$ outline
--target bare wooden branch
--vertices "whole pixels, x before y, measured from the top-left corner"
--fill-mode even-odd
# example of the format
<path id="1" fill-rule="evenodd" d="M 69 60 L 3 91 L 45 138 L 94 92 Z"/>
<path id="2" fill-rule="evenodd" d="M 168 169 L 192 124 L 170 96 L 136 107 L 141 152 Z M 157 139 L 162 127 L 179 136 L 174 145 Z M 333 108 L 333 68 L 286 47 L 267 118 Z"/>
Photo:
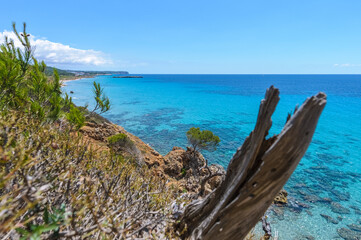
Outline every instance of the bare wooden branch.
<path id="1" fill-rule="evenodd" d="M 183 237 L 191 239 L 243 239 L 261 218 L 276 196 L 293 172 L 309 146 L 320 115 L 326 103 L 326 94 L 320 93 L 307 99 L 288 121 L 279 135 L 266 139 L 272 124 L 271 117 L 279 100 L 279 90 L 271 86 L 267 91 L 264 99 L 261 103 L 255 128 L 246 139 L 242 147 L 238 149 L 229 164 L 225 179 L 219 187 L 202 200 L 196 200 L 186 208 L 178 226 L 180 232 L 184 233 Z"/>

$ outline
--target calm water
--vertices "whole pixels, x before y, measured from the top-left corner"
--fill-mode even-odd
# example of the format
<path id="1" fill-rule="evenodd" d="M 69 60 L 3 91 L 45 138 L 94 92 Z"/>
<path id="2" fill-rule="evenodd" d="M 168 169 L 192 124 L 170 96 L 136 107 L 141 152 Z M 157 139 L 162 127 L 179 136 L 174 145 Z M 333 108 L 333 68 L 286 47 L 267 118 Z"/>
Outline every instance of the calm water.
<path id="1" fill-rule="evenodd" d="M 185 133 L 192 126 L 211 130 L 221 138 L 221 143 L 217 151 L 210 153 L 204 152 L 210 163 L 217 163 L 226 167 L 235 151 L 253 129 L 256 121 L 259 105 L 267 87 L 273 85 L 280 89 L 280 101 L 273 117 L 273 126 L 270 134 L 276 134 L 282 129 L 288 112 L 292 111 L 297 104 L 301 104 L 308 97 L 322 91 L 328 95 L 328 102 L 320 120 L 312 142 L 306 154 L 285 187 L 289 194 L 290 203 L 287 207 L 271 209 L 268 213 L 273 231 L 278 231 L 279 240 L 298 239 L 308 239 L 312 236 L 316 239 L 340 239 L 336 229 L 347 228 L 352 224 L 361 225 L 361 81 L 361 75 L 143 75 L 142 79 L 111 78 L 113 76 L 100 76 L 96 78 L 67 82 L 66 91 L 74 91 L 73 97 L 76 104 L 81 105 L 88 103 L 92 107 L 91 92 L 93 80 L 101 83 L 112 102 L 112 109 L 105 116 L 137 136 L 163 154 L 169 152 L 173 146 L 185 147 L 187 143 Z M 327 215 L 335 219 L 329 222 L 319 214 Z M 322 198 L 330 198 L 333 204 L 322 200 Z"/>

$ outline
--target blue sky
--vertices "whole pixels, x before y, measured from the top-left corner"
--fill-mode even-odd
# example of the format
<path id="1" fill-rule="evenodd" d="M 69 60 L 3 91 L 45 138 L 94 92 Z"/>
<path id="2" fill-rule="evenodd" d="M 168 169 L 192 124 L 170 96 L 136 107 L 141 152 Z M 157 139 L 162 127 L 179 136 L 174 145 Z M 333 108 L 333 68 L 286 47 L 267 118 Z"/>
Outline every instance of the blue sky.
<path id="1" fill-rule="evenodd" d="M 292 73 L 299 74 L 316 73 L 361 73 L 361 0 L 288 0 L 218 1 L 188 0 L 176 1 L 172 0 L 84 1 L 77 0 L 67 1 L 19 1 L 13 0 L 0 3 L 4 9 L 0 15 L 0 32 L 3 36 L 11 31 L 11 23 L 15 20 L 19 29 L 24 21 L 28 24 L 28 30 L 32 35 L 38 51 L 37 57 L 45 60 L 48 64 L 66 69 L 103 70 L 126 70 L 132 73 L 241 73 L 283 74 Z"/>

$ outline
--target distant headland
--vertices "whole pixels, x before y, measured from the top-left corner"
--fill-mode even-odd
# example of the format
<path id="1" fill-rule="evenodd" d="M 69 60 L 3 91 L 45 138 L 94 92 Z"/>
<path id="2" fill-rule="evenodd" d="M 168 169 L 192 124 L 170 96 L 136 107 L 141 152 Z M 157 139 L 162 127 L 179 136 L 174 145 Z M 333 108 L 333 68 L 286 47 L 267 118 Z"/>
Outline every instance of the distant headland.
<path id="1" fill-rule="evenodd" d="M 130 73 L 126 71 L 90 71 L 70 70 L 65 70 L 52 67 L 46 67 L 45 69 L 45 73 L 50 79 L 53 75 L 54 70 L 56 70 L 61 80 L 74 80 L 84 78 L 89 78 L 94 77 L 100 75 L 113 75 L 117 74 L 118 75 L 127 75 Z"/>

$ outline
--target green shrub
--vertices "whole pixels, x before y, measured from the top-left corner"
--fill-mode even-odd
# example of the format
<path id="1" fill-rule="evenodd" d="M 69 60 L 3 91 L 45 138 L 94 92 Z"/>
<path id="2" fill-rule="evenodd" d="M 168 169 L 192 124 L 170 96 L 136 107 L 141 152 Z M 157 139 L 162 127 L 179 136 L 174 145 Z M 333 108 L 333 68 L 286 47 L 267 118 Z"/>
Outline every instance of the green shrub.
<path id="1" fill-rule="evenodd" d="M 53 77 L 49 77 L 49 71 L 44 62 L 39 62 L 33 57 L 34 49 L 30 44 L 29 35 L 26 31 L 26 25 L 24 24 L 23 32 L 19 34 L 16 29 L 15 24 L 13 24 L 13 31 L 23 47 L 19 48 L 15 47 L 14 41 L 10 39 L 6 38 L 4 43 L 0 45 L 0 111 L 2 115 L 6 114 L 9 110 L 15 110 L 24 112 L 42 121 L 54 121 L 65 115 L 66 119 L 78 129 L 85 124 L 84 112 L 76 110 L 77 107 L 72 103 L 72 99 L 66 94 L 63 97 L 59 75 L 56 69 L 53 67 Z M 104 94 L 104 90 L 99 83 L 94 83 L 94 98 L 96 103 L 95 108 L 89 113 L 104 113 L 110 109 L 110 99 Z"/>
<path id="2" fill-rule="evenodd" d="M 72 104 L 73 105 L 70 105 L 69 111 L 66 115 L 67 120 L 74 126 L 75 126 L 76 129 L 80 129 L 81 127 L 85 125 L 85 118 L 83 114 L 77 107 Z"/>
<path id="3" fill-rule="evenodd" d="M 109 145 L 112 146 L 117 146 L 122 148 L 126 147 L 130 147 L 134 145 L 134 144 L 129 138 L 126 134 L 122 133 L 121 133 L 114 135 L 108 138 Z"/>

